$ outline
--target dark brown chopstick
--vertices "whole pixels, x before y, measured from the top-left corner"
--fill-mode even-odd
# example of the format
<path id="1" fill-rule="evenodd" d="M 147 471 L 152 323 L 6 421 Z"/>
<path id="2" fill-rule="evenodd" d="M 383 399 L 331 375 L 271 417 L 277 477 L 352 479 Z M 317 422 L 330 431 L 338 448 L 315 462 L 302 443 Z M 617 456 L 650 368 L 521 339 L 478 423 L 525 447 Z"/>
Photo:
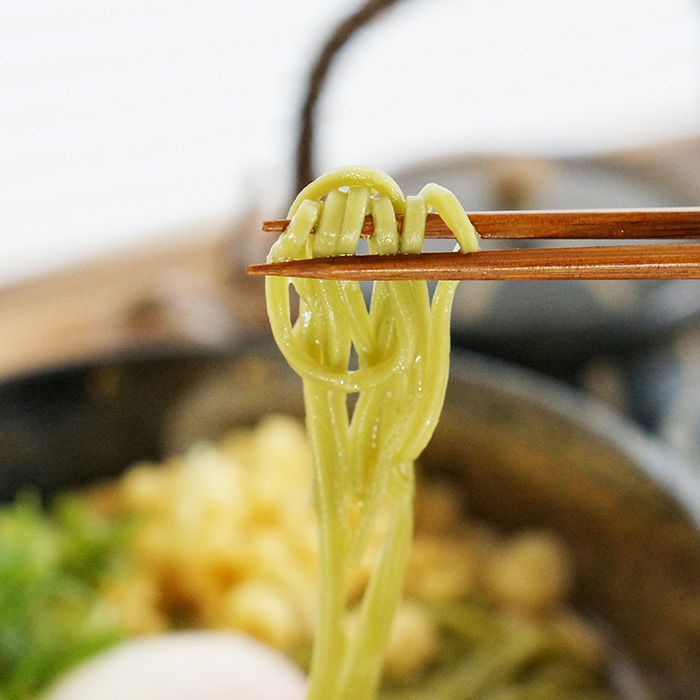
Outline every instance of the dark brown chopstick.
<path id="1" fill-rule="evenodd" d="M 482 238 L 496 239 L 700 239 L 700 207 L 694 208 L 637 209 L 633 210 L 564 210 L 542 211 L 498 211 L 469 213 L 469 217 Z M 427 217 L 426 228 L 426 238 L 450 238 L 454 236 L 439 215 L 430 213 Z M 274 220 L 263 222 L 263 230 L 278 233 L 286 230 L 289 220 Z M 369 215 L 363 224 L 362 235 L 367 236 L 373 232 L 373 220 Z M 402 225 L 402 218 L 399 214 L 396 221 L 400 232 Z"/>
<path id="2" fill-rule="evenodd" d="M 432 280 L 552 280 L 574 279 L 601 280 L 628 279 L 700 279 L 700 244 L 672 244 L 495 250 L 470 253 L 423 253 L 415 255 L 379 255 L 318 258 L 249 266 L 248 273 L 256 275 L 269 275 L 344 280 L 392 280 L 409 279 Z"/>

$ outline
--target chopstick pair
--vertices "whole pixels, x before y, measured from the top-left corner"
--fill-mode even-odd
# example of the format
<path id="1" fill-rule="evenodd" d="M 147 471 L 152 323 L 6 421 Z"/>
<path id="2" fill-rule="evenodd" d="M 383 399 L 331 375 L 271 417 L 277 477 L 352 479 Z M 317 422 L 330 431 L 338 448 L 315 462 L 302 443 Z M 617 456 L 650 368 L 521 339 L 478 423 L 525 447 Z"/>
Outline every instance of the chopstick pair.
<path id="1" fill-rule="evenodd" d="M 552 280 L 575 279 L 700 279 L 700 243 L 664 243 L 658 244 L 493 250 L 470 253 L 436 253 L 346 256 L 308 259 L 248 266 L 249 274 L 344 280 L 394 280 L 409 279 L 432 280 Z M 468 216 L 483 239 L 630 240 L 634 239 L 677 240 L 700 239 L 700 207 L 679 209 L 598 210 L 475 212 Z M 451 238 L 452 234 L 438 214 L 428 214 L 426 222 L 426 238 Z M 263 222 L 263 231 L 283 232 L 290 221 L 276 220 Z M 361 234 L 368 237 L 373 231 L 373 219 L 367 216 Z M 397 229 L 401 231 L 402 217 L 397 215 Z"/>

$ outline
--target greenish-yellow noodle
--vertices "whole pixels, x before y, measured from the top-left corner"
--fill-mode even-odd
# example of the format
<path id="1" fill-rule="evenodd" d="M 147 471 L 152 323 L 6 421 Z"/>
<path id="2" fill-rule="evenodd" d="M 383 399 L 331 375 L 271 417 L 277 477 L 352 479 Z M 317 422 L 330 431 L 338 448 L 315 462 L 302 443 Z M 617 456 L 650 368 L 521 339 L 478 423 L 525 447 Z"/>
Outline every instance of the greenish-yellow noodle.
<path id="1" fill-rule="evenodd" d="M 274 338 L 290 365 L 303 379 L 307 428 L 312 445 L 315 473 L 313 492 L 320 530 L 320 611 L 310 675 L 308 700 L 364 700 L 375 696 L 394 612 L 399 601 L 413 527 L 414 462 L 429 441 L 440 415 L 448 376 L 450 344 L 449 323 L 456 282 L 438 282 L 431 299 L 426 281 L 376 281 L 368 309 L 359 283 L 268 277 L 266 281 L 267 306 Z M 303 188 L 288 211 L 291 223 L 272 248 L 268 261 L 355 254 L 365 215 L 373 216 L 374 232 L 369 244 L 371 254 L 418 253 L 422 248 L 427 210 L 436 210 L 451 229 L 463 253 L 478 249 L 478 236 L 455 196 L 444 188 L 430 183 L 416 196 L 406 197 L 390 177 L 371 168 L 351 167 L 330 172 Z M 390 508 L 391 520 L 383 547 L 363 597 L 357 625 L 347 625 L 347 573 L 361 561 L 381 506 Z M 299 298 L 298 316 L 292 321 L 289 288 L 291 283 Z M 403 233 L 397 231 L 396 214 L 404 214 Z M 348 394 L 358 394 L 352 412 L 348 405 Z"/>

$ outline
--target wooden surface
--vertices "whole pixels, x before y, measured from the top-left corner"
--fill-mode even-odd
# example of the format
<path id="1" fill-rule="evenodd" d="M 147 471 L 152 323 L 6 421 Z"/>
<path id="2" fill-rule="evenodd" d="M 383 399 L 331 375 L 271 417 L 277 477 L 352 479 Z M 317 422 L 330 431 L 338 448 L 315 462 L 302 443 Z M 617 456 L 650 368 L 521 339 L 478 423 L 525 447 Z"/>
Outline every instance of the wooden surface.
<path id="1" fill-rule="evenodd" d="M 239 333 L 241 324 L 250 327 L 265 320 L 261 280 L 253 281 L 232 265 L 229 252 L 232 248 L 227 234 L 208 233 L 155 249 L 138 250 L 64 270 L 0 290 L 0 378 L 38 368 L 165 344 L 183 346 L 217 346 L 227 343 Z"/>

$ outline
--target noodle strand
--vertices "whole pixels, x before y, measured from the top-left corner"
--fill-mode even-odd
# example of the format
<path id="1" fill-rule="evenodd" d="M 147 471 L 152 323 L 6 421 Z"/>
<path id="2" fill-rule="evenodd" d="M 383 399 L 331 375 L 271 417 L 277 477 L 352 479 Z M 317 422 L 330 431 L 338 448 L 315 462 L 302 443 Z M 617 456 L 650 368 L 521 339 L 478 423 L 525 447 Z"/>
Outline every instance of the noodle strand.
<path id="1" fill-rule="evenodd" d="M 314 458 L 314 502 L 319 524 L 321 596 L 307 700 L 370 700 L 376 693 L 393 617 L 400 597 L 413 528 L 414 462 L 431 438 L 442 407 L 448 377 L 450 346 L 449 323 L 456 282 L 438 282 L 431 301 L 427 283 L 416 281 L 375 282 L 368 309 L 359 282 L 266 278 L 267 306 L 274 338 L 289 364 L 303 378 L 307 426 Z M 436 211 L 452 230 L 463 253 L 478 249 L 478 235 L 454 195 L 438 185 L 428 185 L 416 196 L 405 198 L 397 184 L 385 174 L 363 166 L 332 171 L 303 188 L 289 210 L 290 225 L 270 250 L 269 261 L 356 254 L 365 215 L 373 216 L 374 232 L 368 243 L 371 254 L 419 253 L 422 249 L 427 211 Z M 353 568 L 362 561 L 384 505 L 391 514 L 391 521 L 360 606 L 358 624 L 348 629 L 348 580 Z M 299 312 L 293 321 L 290 286 L 299 297 Z M 348 394 L 358 394 L 353 411 L 348 410 Z M 404 214 L 402 233 L 397 232 L 396 214 Z"/>

